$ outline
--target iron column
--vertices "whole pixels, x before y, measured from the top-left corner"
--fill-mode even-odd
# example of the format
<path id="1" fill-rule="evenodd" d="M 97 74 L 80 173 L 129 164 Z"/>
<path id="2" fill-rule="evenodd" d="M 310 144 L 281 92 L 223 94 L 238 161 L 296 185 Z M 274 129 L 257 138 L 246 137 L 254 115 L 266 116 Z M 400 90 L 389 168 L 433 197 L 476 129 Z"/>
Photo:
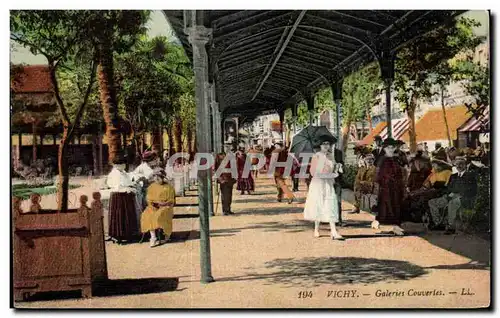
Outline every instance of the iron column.
<path id="1" fill-rule="evenodd" d="M 189 35 L 188 39 L 192 46 L 193 52 L 193 65 L 195 77 L 196 119 L 197 148 L 200 153 L 209 153 L 210 135 L 210 108 L 208 98 L 208 90 L 206 85 L 208 82 L 208 55 L 205 47 L 208 42 L 211 34 L 211 30 L 203 26 L 196 25 L 196 21 L 192 21 L 194 25 L 186 29 L 186 33 Z M 210 174 L 208 170 L 198 170 L 198 194 L 200 221 L 200 247 L 201 281 L 203 283 L 214 282 L 211 271 L 210 243 L 209 222 L 209 182 Z"/>

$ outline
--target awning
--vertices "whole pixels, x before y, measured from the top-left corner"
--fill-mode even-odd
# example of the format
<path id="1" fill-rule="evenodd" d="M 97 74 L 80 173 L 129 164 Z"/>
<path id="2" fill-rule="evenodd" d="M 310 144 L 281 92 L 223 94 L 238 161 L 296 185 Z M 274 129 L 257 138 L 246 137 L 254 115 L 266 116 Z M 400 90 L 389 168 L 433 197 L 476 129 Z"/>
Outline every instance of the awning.
<path id="1" fill-rule="evenodd" d="M 459 130 L 461 132 L 477 132 L 481 131 L 484 132 L 489 131 L 490 117 L 490 111 L 489 107 L 487 107 L 479 118 L 474 117 L 474 116 L 469 119 Z"/>
<path id="2" fill-rule="evenodd" d="M 396 140 L 400 139 L 404 133 L 408 130 L 409 126 L 409 122 L 408 118 L 401 118 L 403 119 L 398 119 L 392 120 L 392 138 Z M 388 131 L 387 126 L 380 134 L 380 135 L 384 141 L 388 136 Z"/>
<path id="3" fill-rule="evenodd" d="M 377 125 L 370 133 L 361 140 L 358 144 L 363 145 L 369 145 L 373 143 L 374 141 L 374 137 L 381 134 L 381 133 L 386 127 L 386 122 L 381 122 L 377 124 Z"/>

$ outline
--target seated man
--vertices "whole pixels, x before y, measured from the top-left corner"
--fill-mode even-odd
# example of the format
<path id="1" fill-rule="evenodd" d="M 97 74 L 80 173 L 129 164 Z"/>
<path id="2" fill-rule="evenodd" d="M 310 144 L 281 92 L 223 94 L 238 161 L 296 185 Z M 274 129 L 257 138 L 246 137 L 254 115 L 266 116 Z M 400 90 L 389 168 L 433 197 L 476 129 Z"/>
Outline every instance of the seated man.
<path id="1" fill-rule="evenodd" d="M 474 206 L 477 189 L 477 180 L 476 175 L 472 172 L 466 171 L 466 159 L 463 157 L 456 157 L 455 164 L 458 172 L 451 176 L 447 187 L 446 194 L 441 197 L 430 200 L 429 205 L 432 221 L 429 227 L 430 230 L 437 229 L 445 220 L 445 213 L 448 212 L 447 225 L 445 234 L 451 234 L 455 233 L 455 223 L 458 211 L 461 207 L 466 208 L 471 208 Z M 447 211 L 440 210 L 447 207 Z"/>
<path id="2" fill-rule="evenodd" d="M 423 215 L 428 208 L 428 204 L 429 200 L 440 197 L 445 193 L 452 171 L 452 166 L 445 161 L 435 158 L 432 161 L 432 172 L 423 183 L 422 187 L 409 193 L 406 198 L 403 205 L 404 209 L 403 216 L 404 221 L 416 222 L 420 222 Z"/>
<path id="3" fill-rule="evenodd" d="M 376 194 L 376 185 L 375 181 L 376 173 L 375 158 L 373 154 L 367 154 L 364 159 L 366 166 L 359 167 L 358 172 L 356 176 L 354 187 L 355 197 L 355 209 L 352 213 L 360 213 L 360 204 L 363 194 Z"/>

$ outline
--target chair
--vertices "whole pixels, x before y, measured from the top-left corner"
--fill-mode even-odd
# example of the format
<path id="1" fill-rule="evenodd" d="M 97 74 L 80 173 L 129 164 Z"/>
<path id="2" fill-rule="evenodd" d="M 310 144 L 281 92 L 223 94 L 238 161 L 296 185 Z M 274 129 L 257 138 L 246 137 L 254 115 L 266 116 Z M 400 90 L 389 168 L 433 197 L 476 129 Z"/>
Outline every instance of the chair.
<path id="1" fill-rule="evenodd" d="M 362 199 L 361 201 L 362 209 L 372 213 L 371 207 L 376 204 L 377 200 L 377 195 L 370 193 L 366 194 L 362 194 Z M 374 204 L 371 203 L 375 200 Z"/>
<path id="2" fill-rule="evenodd" d="M 77 177 L 81 175 L 83 168 L 81 167 L 76 167 L 75 171 L 75 175 L 73 176 Z"/>

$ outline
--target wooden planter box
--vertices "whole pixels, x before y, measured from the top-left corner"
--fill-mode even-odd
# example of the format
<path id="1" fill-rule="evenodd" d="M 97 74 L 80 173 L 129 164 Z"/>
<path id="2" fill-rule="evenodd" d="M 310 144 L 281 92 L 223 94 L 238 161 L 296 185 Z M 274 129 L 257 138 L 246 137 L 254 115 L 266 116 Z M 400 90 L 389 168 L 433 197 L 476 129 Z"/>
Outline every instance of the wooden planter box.
<path id="1" fill-rule="evenodd" d="M 86 204 L 88 199 L 85 195 L 80 198 L 81 208 L 59 213 L 53 210 L 42 210 L 37 201 L 32 198 L 31 212 L 22 213 L 19 198 L 13 198 L 13 215 L 14 301 L 24 300 L 36 292 L 51 291 L 82 290 L 82 297 L 91 297 L 93 284 L 108 278 L 106 260 L 103 226 L 103 211 L 99 192 L 97 192 L 93 194 L 94 200 L 90 209 Z"/>

